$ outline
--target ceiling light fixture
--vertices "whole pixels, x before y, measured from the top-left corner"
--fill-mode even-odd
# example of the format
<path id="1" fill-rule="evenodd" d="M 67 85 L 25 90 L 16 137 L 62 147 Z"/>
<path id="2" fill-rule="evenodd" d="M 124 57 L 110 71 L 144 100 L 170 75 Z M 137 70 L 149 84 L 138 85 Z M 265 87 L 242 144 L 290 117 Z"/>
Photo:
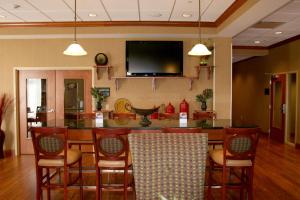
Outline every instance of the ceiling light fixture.
<path id="1" fill-rule="evenodd" d="M 0 15 L 0 18 L 6 18 L 6 16 L 4 15 Z"/>
<path id="2" fill-rule="evenodd" d="M 150 15 L 150 16 L 155 17 L 161 17 L 163 15 L 160 13 L 156 12 L 151 14 Z"/>
<path id="3" fill-rule="evenodd" d="M 260 44 L 261 42 L 257 40 L 258 41 L 254 41 L 255 44 Z"/>
<path id="4" fill-rule="evenodd" d="M 188 55 L 195 56 L 202 56 L 211 55 L 211 51 L 209 51 L 205 45 L 201 43 L 201 26 L 200 28 L 201 20 L 201 0 L 199 0 L 199 9 L 198 26 L 199 41 L 200 42 L 196 44 L 188 53 Z"/>
<path id="5" fill-rule="evenodd" d="M 74 39 L 73 43 L 69 45 L 65 51 L 64 50 L 63 54 L 71 56 L 80 56 L 87 55 L 87 52 L 82 48 L 80 44 L 77 43 L 76 34 L 76 30 L 77 14 L 77 4 L 76 0 L 75 1 L 75 7 L 74 24 Z"/>
<path id="6" fill-rule="evenodd" d="M 188 13 L 184 13 L 181 15 L 185 18 L 189 18 L 192 17 L 192 14 Z"/>
<path id="7" fill-rule="evenodd" d="M 284 32 L 278 31 L 276 31 L 275 34 L 278 35 L 283 33 Z"/>
<path id="8" fill-rule="evenodd" d="M 91 17 L 96 17 L 97 15 L 98 14 L 91 13 L 90 12 L 88 16 Z"/>

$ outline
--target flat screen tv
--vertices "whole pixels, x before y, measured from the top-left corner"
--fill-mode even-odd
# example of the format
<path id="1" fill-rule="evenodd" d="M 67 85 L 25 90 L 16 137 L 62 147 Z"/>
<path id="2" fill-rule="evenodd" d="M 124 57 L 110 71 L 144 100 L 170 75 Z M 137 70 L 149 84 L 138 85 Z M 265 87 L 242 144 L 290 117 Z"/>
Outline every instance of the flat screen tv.
<path id="1" fill-rule="evenodd" d="M 126 76 L 179 76 L 183 76 L 183 41 L 126 41 Z"/>

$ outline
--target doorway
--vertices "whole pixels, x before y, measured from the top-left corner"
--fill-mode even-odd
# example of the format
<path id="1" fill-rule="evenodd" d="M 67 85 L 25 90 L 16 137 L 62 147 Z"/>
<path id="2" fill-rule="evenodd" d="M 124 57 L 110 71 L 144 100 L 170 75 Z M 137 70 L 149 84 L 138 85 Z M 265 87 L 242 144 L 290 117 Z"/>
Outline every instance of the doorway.
<path id="1" fill-rule="evenodd" d="M 297 118 L 297 73 L 287 73 L 281 74 L 272 75 L 271 80 L 271 87 L 270 110 L 270 137 L 273 139 L 282 143 L 286 143 L 294 145 L 296 140 L 297 130 L 296 126 Z"/>
<path id="2" fill-rule="evenodd" d="M 270 137 L 273 139 L 278 141 L 282 143 L 284 142 L 285 122 L 286 106 L 286 75 L 284 74 L 280 74 L 276 75 L 271 76 L 271 96 L 270 123 Z"/>
<path id="3" fill-rule="evenodd" d="M 92 71 L 88 70 L 19 70 L 19 85 L 18 89 L 19 93 L 19 125 L 20 129 L 19 134 L 20 154 L 33 154 L 33 147 L 29 130 L 31 126 L 36 126 L 49 121 L 63 119 L 67 116 L 71 115 L 75 116 L 79 112 L 92 112 L 92 101 L 91 96 L 89 93 L 92 86 Z"/>
<path id="4" fill-rule="evenodd" d="M 296 113 L 297 107 L 297 74 L 295 73 L 291 73 L 287 74 L 287 108 L 286 125 L 287 123 L 286 129 L 285 142 L 292 145 L 295 145 L 296 141 L 296 123 L 297 111 Z"/>

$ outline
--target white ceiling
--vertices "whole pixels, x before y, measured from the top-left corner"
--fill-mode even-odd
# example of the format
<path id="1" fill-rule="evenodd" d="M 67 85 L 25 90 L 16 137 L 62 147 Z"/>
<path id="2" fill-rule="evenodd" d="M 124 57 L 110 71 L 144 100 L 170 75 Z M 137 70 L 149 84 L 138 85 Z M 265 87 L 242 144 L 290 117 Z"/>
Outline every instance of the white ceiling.
<path id="1" fill-rule="evenodd" d="M 77 12 L 79 21 L 198 21 L 198 0 L 77 0 Z M 0 0 L 0 22 L 57 22 L 74 21 L 74 0 Z M 201 0 L 201 5 L 202 21 L 211 22 L 215 22 L 235 0 Z M 192 15 L 189 17 L 183 17 L 183 14 L 187 14 Z M 95 17 L 90 17 L 89 14 L 95 14 Z"/>
<path id="2" fill-rule="evenodd" d="M 233 46 L 260 46 L 267 47 L 274 44 L 292 37 L 296 36 L 300 34 L 300 0 L 292 0 L 291 2 L 276 11 L 268 16 L 261 20 L 261 22 L 282 22 L 282 24 L 274 28 L 256 28 L 252 26 L 239 34 L 233 38 Z M 260 43 L 255 44 L 255 41 L 259 41 Z M 280 34 L 276 34 L 276 32 L 283 32 Z"/>

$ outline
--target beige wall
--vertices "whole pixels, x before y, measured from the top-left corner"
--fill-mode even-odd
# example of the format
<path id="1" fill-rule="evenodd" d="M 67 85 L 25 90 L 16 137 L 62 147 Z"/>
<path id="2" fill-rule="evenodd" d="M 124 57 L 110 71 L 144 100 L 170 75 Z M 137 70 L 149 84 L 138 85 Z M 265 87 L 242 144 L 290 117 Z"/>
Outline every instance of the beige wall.
<path id="1" fill-rule="evenodd" d="M 5 92 L 13 95 L 14 84 L 13 77 L 14 67 L 51 67 L 55 68 L 66 67 L 89 67 L 94 65 L 94 57 L 97 53 L 102 52 L 108 56 L 109 64 L 113 66 L 113 76 L 125 76 L 125 40 L 182 40 L 184 43 L 184 76 L 195 76 L 195 67 L 199 61 L 199 57 L 193 57 L 187 56 L 187 53 L 197 41 L 196 39 L 182 38 L 128 38 L 101 38 L 79 39 L 80 44 L 87 50 L 88 55 L 83 57 L 72 57 L 61 54 L 73 39 L 10 39 L 0 40 L 0 93 Z M 195 100 L 195 95 L 201 93 L 204 88 L 213 88 L 213 79 L 207 80 L 207 74 L 205 70 L 201 70 L 200 79 L 194 81 L 192 91 L 188 90 L 189 86 L 188 80 L 174 79 L 163 79 L 157 81 L 157 88 L 155 92 L 152 91 L 151 83 L 151 79 L 143 80 L 135 80 L 131 79 L 125 80 L 121 80 L 119 92 L 115 90 L 114 80 L 107 80 L 107 74 L 102 71 L 100 81 L 95 76 L 95 87 L 111 87 L 111 95 L 108 99 L 109 106 L 112 110 L 115 99 L 122 98 L 127 98 L 137 107 L 151 107 L 155 105 L 166 104 L 170 101 L 174 106 L 178 112 L 179 103 L 185 98 L 190 105 L 190 114 L 195 109 L 199 109 L 199 104 Z M 218 90 L 215 95 L 219 97 L 215 101 L 217 105 L 227 106 L 227 110 L 217 106 L 216 109 L 218 116 L 229 118 L 230 99 L 226 96 L 230 94 L 230 87 L 225 90 Z M 12 112 L 6 119 L 2 128 L 6 131 L 7 136 L 5 144 L 6 149 L 13 149 L 16 136 L 15 129 L 15 123 Z M 231 57 L 230 53 L 221 53 L 216 58 L 216 63 L 220 63 L 222 70 L 232 69 L 229 61 Z M 223 39 L 217 39 L 216 45 L 216 49 L 220 49 L 220 52 L 228 50 L 231 45 L 229 40 Z M 194 33 L 195 29 L 187 31 L 182 28 L 162 28 L 168 33 Z M 44 29 L 40 30 L 36 29 L 24 29 L 25 34 L 34 33 L 35 30 L 42 35 L 48 33 Z M 1 30 L 0 34 L 19 34 L 23 33 L 21 29 L 17 29 L 16 33 L 11 30 Z M 216 77 L 222 81 L 230 81 L 230 75 L 228 70 L 224 75 Z M 152 33 L 148 26 L 147 29 L 142 31 L 144 33 Z M 59 34 L 67 33 L 59 29 Z M 49 32 L 54 33 L 52 28 Z M 132 33 L 131 28 L 130 30 L 128 34 Z M 218 69 L 216 69 L 216 74 L 218 73 Z M 221 95 L 217 95 L 220 91 Z M 92 32 L 95 33 L 94 28 Z"/>
<path id="2" fill-rule="evenodd" d="M 231 100 L 232 92 L 231 94 L 232 84 L 232 70 L 231 63 L 232 63 L 231 59 L 232 55 L 231 50 L 232 48 L 231 43 L 231 39 L 227 38 L 219 38 L 215 40 L 215 59 L 214 90 L 214 94 L 215 98 L 214 109 L 219 111 L 217 113 L 218 118 L 225 119 L 231 119 Z"/>
<path id="3" fill-rule="evenodd" d="M 244 121 L 257 124 L 261 127 L 263 131 L 267 132 L 269 128 L 269 111 L 268 107 L 269 103 L 269 96 L 264 96 L 264 89 L 269 87 L 270 76 L 269 73 L 275 73 L 298 72 L 300 68 L 300 59 L 299 55 L 300 51 L 300 40 L 298 40 L 276 48 L 271 49 L 268 56 L 258 57 L 242 62 L 233 65 L 233 121 L 238 122 Z M 299 95 L 299 82 L 298 80 L 297 90 Z M 300 133 L 299 126 L 297 126 L 297 132 Z M 298 144 L 300 142 L 300 137 L 297 137 Z M 298 106 L 297 114 L 300 110 L 300 106 Z M 300 120 L 298 116 L 297 124 L 299 124 Z"/>

